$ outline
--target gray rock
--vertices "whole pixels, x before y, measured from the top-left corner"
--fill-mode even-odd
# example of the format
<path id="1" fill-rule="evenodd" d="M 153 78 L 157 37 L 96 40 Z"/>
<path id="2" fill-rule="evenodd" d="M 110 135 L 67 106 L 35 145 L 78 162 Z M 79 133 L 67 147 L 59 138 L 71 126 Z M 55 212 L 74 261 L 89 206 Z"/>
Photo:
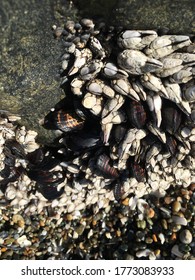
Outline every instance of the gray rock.
<path id="1" fill-rule="evenodd" d="M 191 232 L 187 229 L 184 230 L 180 232 L 182 233 L 179 234 L 179 238 L 181 242 L 185 244 L 189 244 L 191 243 L 193 238 Z"/>
<path id="2" fill-rule="evenodd" d="M 61 64 L 60 57 L 63 53 L 63 49 L 62 42 L 54 38 L 52 30 L 52 26 L 57 23 L 61 16 L 56 12 L 59 10 L 66 16 L 67 15 L 74 17 L 75 10 L 69 7 L 68 1 L 63 2 L 63 7 L 59 8 L 60 1 L 52 0 L 41 1 L 37 0 L 31 1 L 27 0 L 21 1 L 2 0 L 0 8 L 0 26 L 1 34 L 0 59 L 2 62 L 0 65 L 0 109 L 7 110 L 13 113 L 17 113 L 22 116 L 21 120 L 24 125 L 39 132 L 40 140 L 47 142 L 52 135 L 50 131 L 46 130 L 39 125 L 39 120 L 44 117 L 55 104 L 65 96 L 63 90 L 59 88 L 60 82 L 59 68 Z"/>

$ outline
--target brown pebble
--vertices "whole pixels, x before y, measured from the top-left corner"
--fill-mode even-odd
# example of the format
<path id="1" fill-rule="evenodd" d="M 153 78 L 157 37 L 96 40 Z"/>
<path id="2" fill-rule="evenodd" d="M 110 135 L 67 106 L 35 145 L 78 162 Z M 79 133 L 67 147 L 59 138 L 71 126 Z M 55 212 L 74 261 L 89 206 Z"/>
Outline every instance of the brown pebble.
<path id="1" fill-rule="evenodd" d="M 123 205 L 128 206 L 129 204 L 129 198 L 127 198 L 129 197 L 125 198 L 122 202 Z"/>
<path id="2" fill-rule="evenodd" d="M 67 221 L 71 221 L 73 218 L 74 217 L 70 214 L 67 214 L 65 217 L 65 218 Z"/>
<path id="3" fill-rule="evenodd" d="M 177 235 L 174 231 L 171 236 L 171 240 L 173 240 L 173 241 L 177 239 Z"/>
<path id="4" fill-rule="evenodd" d="M 167 196 L 164 198 L 164 202 L 169 205 L 173 200 L 173 198 L 169 196 Z"/>
<path id="5" fill-rule="evenodd" d="M 158 241 L 157 238 L 156 234 L 153 234 L 152 237 L 154 242 L 157 242 Z"/>
<path id="6" fill-rule="evenodd" d="M 179 212 L 181 208 L 181 203 L 178 201 L 174 201 L 172 205 L 172 211 L 177 212 Z"/>
<path id="7" fill-rule="evenodd" d="M 45 223 L 42 219 L 39 223 L 41 227 L 44 227 L 45 225 Z"/>
<path id="8" fill-rule="evenodd" d="M 155 251 L 154 249 L 154 254 L 157 256 L 159 256 L 161 252 L 160 249 L 156 249 Z"/>
<path id="9" fill-rule="evenodd" d="M 121 231 L 119 230 L 116 231 L 116 236 L 119 237 L 121 236 Z"/>
<path id="10" fill-rule="evenodd" d="M 164 219 L 163 218 L 161 222 L 164 229 L 168 229 L 168 225 L 166 220 Z"/>
<path id="11" fill-rule="evenodd" d="M 149 208 L 147 212 L 148 219 L 149 218 L 153 218 L 155 214 L 155 211 L 151 208 Z"/>
<path id="12" fill-rule="evenodd" d="M 92 220 L 92 224 L 94 227 L 97 223 L 97 220 Z"/>
<path id="13" fill-rule="evenodd" d="M 4 247 L 0 249 L 2 250 L 1 251 L 2 253 L 7 251 L 7 249 L 8 248 Z"/>
<path id="14" fill-rule="evenodd" d="M 189 188 L 191 191 L 195 191 L 195 183 L 192 183 L 189 187 Z"/>
<path id="15" fill-rule="evenodd" d="M 189 194 L 189 191 L 185 189 L 181 189 L 181 194 L 184 195 L 184 196 Z"/>

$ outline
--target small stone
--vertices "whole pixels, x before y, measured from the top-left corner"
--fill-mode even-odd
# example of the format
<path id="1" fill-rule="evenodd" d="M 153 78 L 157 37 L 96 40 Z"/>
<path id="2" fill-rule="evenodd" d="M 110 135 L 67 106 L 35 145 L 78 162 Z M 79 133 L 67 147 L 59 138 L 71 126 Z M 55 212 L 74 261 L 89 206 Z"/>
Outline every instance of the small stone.
<path id="1" fill-rule="evenodd" d="M 169 196 L 167 196 L 164 198 L 164 202 L 169 205 L 173 200 L 173 198 Z"/>
<path id="2" fill-rule="evenodd" d="M 180 252 L 179 247 L 178 245 L 174 245 L 171 250 L 171 253 L 176 256 L 180 258 L 184 257 L 183 256 L 183 253 Z"/>
<path id="3" fill-rule="evenodd" d="M 189 245 L 181 243 L 180 245 L 179 243 L 179 248 L 180 252 L 184 253 L 188 253 L 191 249 Z"/>
<path id="4" fill-rule="evenodd" d="M 172 211 L 177 212 L 179 212 L 181 208 L 181 203 L 178 201 L 174 201 L 172 205 Z"/>
<path id="5" fill-rule="evenodd" d="M 110 233 L 111 232 L 107 232 L 105 233 L 106 237 L 106 238 L 111 239 L 112 239 L 112 237 Z"/>
<path id="6" fill-rule="evenodd" d="M 158 240 L 156 234 L 153 234 L 152 237 L 154 242 L 157 242 Z"/>
<path id="7" fill-rule="evenodd" d="M 149 244 L 153 243 L 153 239 L 151 237 L 147 237 L 145 240 L 146 243 Z"/>
<path id="8" fill-rule="evenodd" d="M 137 223 L 137 227 L 140 228 L 145 229 L 146 227 L 146 221 L 144 220 L 138 220 Z"/>
<path id="9" fill-rule="evenodd" d="M 141 257 L 145 257 L 149 256 L 149 255 L 151 252 L 151 250 L 147 249 L 143 250 L 141 250 L 136 252 L 136 257 L 141 258 Z"/>
<path id="10" fill-rule="evenodd" d="M 153 218 L 155 214 L 155 211 L 151 208 L 149 208 L 147 212 L 147 217 L 149 218 Z"/>
<path id="11" fill-rule="evenodd" d="M 2 247 L 1 250 L 2 253 L 7 251 L 7 248 L 6 247 Z"/>
<path id="12" fill-rule="evenodd" d="M 187 222 L 186 218 L 177 216 L 172 216 L 172 219 L 175 224 L 186 226 L 188 222 Z"/>
<path id="13" fill-rule="evenodd" d="M 177 239 L 177 235 L 174 231 L 171 236 L 171 240 L 173 240 L 173 241 Z"/>
<path id="14" fill-rule="evenodd" d="M 125 198 L 122 202 L 123 205 L 128 206 L 129 204 L 129 198 L 127 198 L 129 197 Z"/>
<path id="15" fill-rule="evenodd" d="M 191 233 L 188 229 L 184 229 L 186 230 L 181 231 L 179 235 L 179 237 L 180 241 L 184 244 L 189 244 L 191 243 L 193 238 Z"/>
<path id="16" fill-rule="evenodd" d="M 31 242 L 28 240 L 27 239 L 26 235 L 23 235 L 17 239 L 17 241 L 21 248 L 22 247 L 26 247 L 31 245 Z"/>
<path id="17" fill-rule="evenodd" d="M 40 221 L 39 223 L 41 227 L 44 227 L 45 225 L 45 221 L 41 220 Z"/>
<path id="18" fill-rule="evenodd" d="M 14 224 L 18 224 L 18 226 L 23 228 L 25 224 L 25 221 L 21 215 L 17 214 L 13 215 L 13 216 L 12 220 Z"/>
<path id="19" fill-rule="evenodd" d="M 82 235 L 83 232 L 85 228 L 86 227 L 82 224 L 78 226 L 75 230 L 76 231 L 78 235 Z"/>
<path id="20" fill-rule="evenodd" d="M 168 229 L 168 225 L 166 220 L 164 219 L 162 219 L 161 222 L 164 229 L 167 230 Z"/>
<path id="21" fill-rule="evenodd" d="M 160 255 L 161 251 L 160 249 L 156 249 L 154 252 L 155 255 L 158 256 Z"/>
<path id="22" fill-rule="evenodd" d="M 79 236 L 77 232 L 75 230 L 73 234 L 73 239 L 77 239 Z"/>
<path id="23" fill-rule="evenodd" d="M 158 236 L 160 240 L 161 244 L 164 244 L 165 240 L 165 237 L 163 233 L 159 233 Z"/>

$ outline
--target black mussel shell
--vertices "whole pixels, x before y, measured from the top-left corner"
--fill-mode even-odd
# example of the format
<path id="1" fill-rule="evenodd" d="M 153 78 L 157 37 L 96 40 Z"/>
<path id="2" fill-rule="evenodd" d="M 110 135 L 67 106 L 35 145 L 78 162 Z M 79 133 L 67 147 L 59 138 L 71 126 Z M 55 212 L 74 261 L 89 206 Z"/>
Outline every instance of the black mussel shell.
<path id="1" fill-rule="evenodd" d="M 150 132 L 141 140 L 141 149 L 139 155 L 137 157 L 136 162 L 144 162 L 146 157 L 146 155 L 148 151 L 151 147 L 153 144 L 157 143 L 161 143 L 157 136 L 156 136 Z"/>
<path id="2" fill-rule="evenodd" d="M 64 138 L 64 143 L 67 148 L 74 152 L 80 152 L 84 150 L 92 149 L 99 146 L 103 145 L 102 139 L 101 136 L 101 131 L 100 127 L 96 124 L 96 126 L 84 126 L 86 127 L 82 130 L 77 132 L 77 133 L 69 135 L 68 136 Z"/>
<path id="3" fill-rule="evenodd" d="M 166 147 L 171 154 L 171 155 L 175 155 L 177 148 L 177 140 L 171 135 L 166 135 Z"/>
<path id="4" fill-rule="evenodd" d="M 126 105 L 126 111 L 130 124 L 135 127 L 139 129 L 143 127 L 146 123 L 147 116 L 146 111 L 142 103 L 142 102 L 131 100 L 127 100 Z"/>
<path id="5" fill-rule="evenodd" d="M 39 185 L 37 188 L 40 193 L 48 200 L 53 200 L 59 197 L 63 194 L 64 190 L 64 188 L 61 188 L 58 192 L 56 185 Z"/>
<path id="6" fill-rule="evenodd" d="M 114 196 L 117 201 L 120 201 L 122 197 L 123 194 L 122 189 L 120 182 L 114 182 L 113 190 Z"/>
<path id="7" fill-rule="evenodd" d="M 7 154 L 5 154 L 4 164 L 11 167 L 15 166 L 15 163 L 16 159 L 13 155 L 9 154 L 5 155 Z M 5 149 L 4 150 L 5 152 Z"/>
<path id="8" fill-rule="evenodd" d="M 45 154 L 42 148 L 40 148 L 36 149 L 36 150 L 32 152 L 27 154 L 27 158 L 29 162 L 29 164 L 33 165 L 37 165 L 41 163 L 43 161 Z"/>
<path id="9" fill-rule="evenodd" d="M 129 167 L 130 175 L 134 177 L 135 177 L 135 179 L 139 182 L 144 182 L 146 179 L 146 172 L 144 166 L 141 165 L 134 161 L 129 161 Z"/>
<path id="10" fill-rule="evenodd" d="M 10 171 L 11 173 L 11 168 L 13 168 L 9 165 L 5 164 L 4 168 L 0 171 L 0 175 L 2 178 L 6 178 L 9 177 Z"/>
<path id="11" fill-rule="evenodd" d="M 109 164 L 110 160 L 110 159 L 106 154 L 102 154 L 98 156 L 96 164 L 97 168 L 105 175 L 110 177 L 111 178 L 117 178 L 119 175 L 117 169 L 116 169 Z"/>
<path id="12" fill-rule="evenodd" d="M 57 110 L 52 111 L 47 115 L 46 116 L 44 120 L 44 125 L 43 125 L 46 129 L 57 130 L 59 129 L 60 130 L 67 133 L 67 132 L 71 132 L 76 131 L 82 128 L 84 124 L 84 120 L 83 120 L 74 112 L 69 111 L 65 111 L 62 109 L 55 111 Z"/>
<path id="13" fill-rule="evenodd" d="M 25 152 L 23 147 L 20 143 L 13 139 L 8 139 L 10 140 L 6 140 L 4 150 L 4 152 L 6 156 L 12 158 L 10 157 L 25 159 L 26 157 Z"/>
<path id="14" fill-rule="evenodd" d="M 175 134 L 179 127 L 181 123 L 182 119 L 182 115 L 183 115 L 179 108 L 173 104 L 174 105 L 163 106 L 162 109 L 162 125 L 163 129 L 171 134 Z"/>
<path id="15" fill-rule="evenodd" d="M 41 170 L 37 169 L 27 171 L 27 174 L 30 179 L 35 181 L 40 184 L 45 184 L 49 185 L 51 184 L 56 185 L 62 182 L 63 182 L 64 178 L 63 174 L 61 172 L 57 171 Z"/>
<path id="16" fill-rule="evenodd" d="M 24 174 L 25 169 L 21 166 L 17 166 L 19 167 L 9 167 L 10 169 L 9 168 L 9 173 L 8 177 L 7 177 L 4 179 L 0 181 L 0 188 L 3 193 L 4 193 L 7 187 L 8 183 L 13 182 L 14 182 L 20 177 L 23 172 Z"/>
<path id="17" fill-rule="evenodd" d="M 126 125 L 122 124 L 116 124 L 118 125 L 114 125 L 112 132 L 112 134 L 114 138 L 117 143 L 120 143 L 121 141 L 124 137 L 127 130 L 127 129 Z"/>

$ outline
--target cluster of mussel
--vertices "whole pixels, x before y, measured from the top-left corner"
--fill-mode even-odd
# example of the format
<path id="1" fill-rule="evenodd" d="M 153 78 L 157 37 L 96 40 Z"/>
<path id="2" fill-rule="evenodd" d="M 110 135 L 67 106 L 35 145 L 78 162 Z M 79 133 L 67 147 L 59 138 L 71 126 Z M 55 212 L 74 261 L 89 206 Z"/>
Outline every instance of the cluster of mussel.
<path id="1" fill-rule="evenodd" d="M 58 134 L 54 142 L 48 147 L 40 148 L 29 154 L 27 174 L 32 180 L 36 181 L 42 194 L 48 199 L 54 199 L 61 195 L 64 189 L 59 186 L 65 179 L 69 181 L 87 179 L 101 176 L 109 182 L 106 187 L 114 189 L 115 199 L 120 200 L 123 195 L 121 181 L 128 177 L 133 177 L 139 182 L 148 182 L 148 168 L 151 168 L 150 161 L 160 152 L 168 158 L 173 158 L 180 153 L 180 148 L 188 150 L 188 154 L 194 158 L 195 124 L 195 85 L 194 81 L 195 67 L 195 45 L 189 36 L 175 35 L 160 35 L 154 30 L 124 30 L 120 28 L 108 27 L 104 24 L 95 25 L 91 19 L 83 19 L 78 23 L 67 21 L 63 27 L 53 26 L 55 37 L 62 40 L 64 47 L 61 73 L 62 81 L 61 86 L 64 90 L 66 97 L 53 108 L 44 118 L 43 125 L 46 129 L 56 130 Z M 179 158 L 182 163 L 185 155 Z"/>
<path id="2" fill-rule="evenodd" d="M 83 19 L 78 23 L 67 21 L 63 28 L 54 26 L 54 33 L 57 38 L 62 38 L 64 46 L 64 54 L 62 55 L 61 86 L 65 90 L 66 97 L 61 104 L 57 104 L 45 118 L 44 123 L 45 128 L 61 131 L 60 135 L 56 140 L 60 154 L 72 162 L 75 158 L 79 159 L 80 168 L 76 176 L 84 176 L 91 157 L 95 158 L 92 173 L 99 172 L 106 178 L 113 178 L 111 185 L 114 189 L 115 198 L 120 199 L 122 195 L 120 184 L 121 178 L 130 177 L 135 177 L 138 182 L 147 182 L 147 167 L 151 159 L 160 152 L 171 158 L 176 156 L 182 147 L 194 156 L 195 90 L 194 76 L 195 70 L 195 45 L 189 36 L 175 35 L 158 35 L 156 31 L 150 30 L 143 31 L 139 30 L 122 30 L 100 24 L 96 26 L 91 19 Z M 183 161 L 185 156 L 179 156 L 179 160 Z"/>

